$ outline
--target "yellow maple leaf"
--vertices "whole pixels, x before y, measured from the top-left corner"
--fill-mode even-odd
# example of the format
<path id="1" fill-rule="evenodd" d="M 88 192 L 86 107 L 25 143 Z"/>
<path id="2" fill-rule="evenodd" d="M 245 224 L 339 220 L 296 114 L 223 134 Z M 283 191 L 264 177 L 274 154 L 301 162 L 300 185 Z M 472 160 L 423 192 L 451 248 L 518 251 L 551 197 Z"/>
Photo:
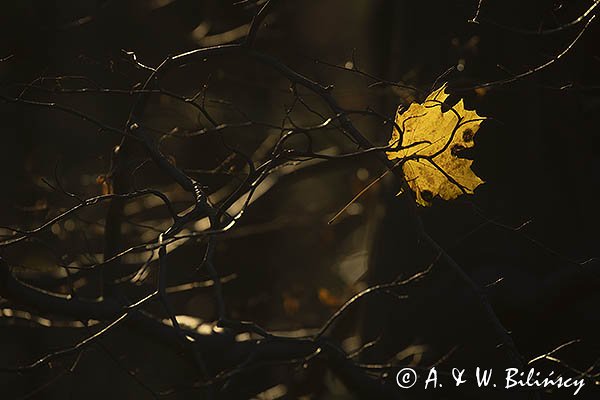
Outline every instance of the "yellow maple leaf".
<path id="1" fill-rule="evenodd" d="M 429 207 L 433 198 L 437 196 L 446 200 L 456 199 L 462 193 L 472 194 L 475 188 L 484 182 L 470 169 L 473 161 L 458 156 L 462 149 L 473 147 L 474 136 L 485 117 L 481 117 L 473 110 L 466 110 L 462 99 L 453 107 L 443 104 L 449 96 L 446 92 L 446 85 L 431 93 L 422 104 L 413 103 L 404 113 L 399 109 L 395 118 L 395 124 L 389 144 L 400 150 L 387 152 L 387 157 L 391 160 L 397 159 L 401 162 L 404 175 L 410 188 L 415 192 L 417 204 Z"/>

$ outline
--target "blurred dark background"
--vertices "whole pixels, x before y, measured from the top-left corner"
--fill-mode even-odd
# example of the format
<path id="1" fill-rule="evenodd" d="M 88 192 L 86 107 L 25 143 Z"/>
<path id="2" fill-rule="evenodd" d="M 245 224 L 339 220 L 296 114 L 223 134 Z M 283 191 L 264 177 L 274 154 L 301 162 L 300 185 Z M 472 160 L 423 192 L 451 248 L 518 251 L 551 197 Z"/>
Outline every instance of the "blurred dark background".
<path id="1" fill-rule="evenodd" d="M 600 80 L 599 23 L 593 20 L 573 47 L 556 62 L 531 76 L 506 84 L 474 89 L 479 84 L 509 78 L 553 59 L 571 44 L 586 22 L 546 35 L 524 33 L 507 27 L 534 30 L 559 26 L 580 17 L 593 1 L 483 1 L 478 23 L 467 22 L 475 15 L 478 1 L 420 2 L 393 0 L 283 1 L 264 22 L 256 47 L 318 82 L 335 87 L 331 92 L 345 109 L 372 109 L 391 118 L 399 105 L 422 100 L 438 79 L 449 82 L 451 94 L 465 98 L 466 105 L 487 118 L 476 137 L 476 147 L 465 156 L 475 158 L 474 171 L 486 181 L 471 197 L 449 202 L 435 201 L 433 207 L 419 210 L 426 228 L 483 289 L 526 360 L 575 338 L 582 341 L 559 353 L 568 365 L 584 370 L 600 358 L 598 222 Z M 216 257 L 219 274 L 232 278 L 224 286 L 231 317 L 254 321 L 273 331 L 292 331 L 317 329 L 337 307 L 359 290 L 425 269 L 436 253 L 417 240 L 397 199 L 398 183 L 388 175 L 328 225 L 330 218 L 385 169 L 367 154 L 353 159 L 302 164 L 280 173 L 248 209 L 238 227 L 221 237 Z M 96 87 L 130 89 L 147 78 L 147 72 L 133 66 L 126 52 L 132 50 L 143 65 L 157 66 L 167 56 L 200 47 L 241 41 L 261 3 L 198 0 L 76 1 L 4 1 L 0 13 L 0 83 L 3 94 L 57 102 L 89 114 L 111 126 L 124 127 L 132 101 L 130 94 L 58 93 L 63 88 Z M 0 183 L 0 226 L 33 228 L 74 203 L 41 181 L 59 182 L 65 189 L 85 198 L 103 193 L 103 177 L 110 169 L 112 149 L 121 139 L 62 112 L 3 102 L 0 107 Z M 380 337 L 380 343 L 362 355 L 366 364 L 394 359 L 401 365 L 430 365 L 448 354 L 439 368 L 504 365 L 503 354 L 470 293 L 442 262 L 421 282 L 407 289 L 407 301 L 372 298 L 348 314 L 331 334 L 346 348 Z M 127 371 L 160 391 L 193 381 L 193 367 L 179 364 L 177 355 L 121 327 L 101 341 L 109 353 L 93 346 L 84 354 L 74 372 L 61 373 L 68 364 L 24 374 L 0 374 L 1 399 L 40 398 L 151 398 Z M 173 92 L 191 97 L 207 83 L 207 106 L 220 120 L 234 122 L 247 116 L 279 127 L 294 99 L 287 80 L 272 70 L 244 58 L 228 55 L 176 69 L 160 83 Z M 102 205 L 55 226 L 42 239 L 2 250 L 2 256 L 19 266 L 20 276 L 43 287 L 51 278 L 63 279 L 55 265 L 96 261 L 103 255 L 102 223 L 107 208 Z M 167 138 L 160 149 L 215 193 L 224 187 L 244 162 L 234 159 L 214 175 L 203 172 L 218 167 L 232 155 L 224 142 L 250 154 L 264 154 L 281 130 L 257 125 L 184 139 Z M 45 326 L 4 311 L 0 320 L 0 360 L 5 366 L 27 362 L 82 338 L 78 329 Z M 143 123 L 165 132 L 205 126 L 195 110 L 165 96 L 154 96 L 147 106 Z M 354 397 L 318 365 L 285 382 L 286 393 L 270 397 L 341 399 Z M 172 295 L 177 312 L 200 324 L 216 318 L 210 288 L 197 288 Z M 192 200 L 149 162 L 139 161 L 135 185 L 161 188 L 182 212 Z M 190 281 L 204 243 L 189 243 L 173 252 L 172 286 Z M 324 103 L 310 92 L 300 92 L 308 107 L 296 107 L 291 115 L 298 124 L 317 124 L 328 112 Z M 374 144 L 386 145 L 392 129 L 374 118 L 355 116 L 351 119 Z M 354 147 L 336 131 L 324 131 L 314 145 L 322 151 L 349 152 Z M 161 229 L 167 220 L 162 212 L 143 203 L 142 212 L 131 207 L 131 220 Z M 130 246 L 155 236 L 155 232 L 133 224 L 126 231 Z M 366 76 L 326 64 L 367 72 L 381 79 L 414 86 L 418 91 L 381 84 Z M 597 398 L 598 390 L 588 383 L 578 398 Z M 477 392 L 459 392 L 456 398 L 479 398 Z M 2 309 L 24 309 L 3 299 Z M 181 391 L 170 398 L 191 398 L 197 395 Z M 558 392 L 542 398 L 567 398 L 571 393 Z M 131 294 L 143 293 L 143 283 L 131 288 Z M 25 89 L 32 82 L 51 90 Z M 561 369 L 543 361 L 539 368 Z M 506 398 L 507 393 L 492 393 L 490 398 Z"/>

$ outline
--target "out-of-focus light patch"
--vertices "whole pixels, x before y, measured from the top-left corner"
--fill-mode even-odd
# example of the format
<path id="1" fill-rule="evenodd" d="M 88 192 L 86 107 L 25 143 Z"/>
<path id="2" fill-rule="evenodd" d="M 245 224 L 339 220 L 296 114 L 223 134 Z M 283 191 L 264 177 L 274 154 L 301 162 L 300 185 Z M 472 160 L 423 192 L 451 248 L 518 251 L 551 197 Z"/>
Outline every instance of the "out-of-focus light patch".
<path id="1" fill-rule="evenodd" d="M 149 277 L 150 273 L 150 268 L 145 267 L 139 270 L 130 281 L 134 284 L 139 286 L 140 285 Z"/>
<path id="2" fill-rule="evenodd" d="M 344 67 L 347 69 L 353 69 L 354 67 L 354 63 L 350 60 L 345 62 Z"/>
<path id="3" fill-rule="evenodd" d="M 50 277 L 57 279 L 65 278 L 67 277 L 67 273 L 65 269 L 66 268 L 51 268 L 50 270 L 46 272 Z"/>
<path id="4" fill-rule="evenodd" d="M 299 299 L 296 297 L 286 293 L 284 293 L 283 296 L 283 307 L 287 315 L 293 315 L 297 313 L 301 307 Z"/>
<path id="5" fill-rule="evenodd" d="M 204 38 L 208 33 L 210 31 L 211 25 L 208 21 L 203 21 L 192 31 L 191 35 L 193 40 L 198 41 Z"/>
<path id="6" fill-rule="evenodd" d="M 171 219 L 165 218 L 166 219 L 154 220 L 147 220 L 143 222 L 143 225 L 152 227 L 155 229 L 148 229 L 143 227 L 133 226 L 137 229 L 144 229 L 141 238 L 144 241 L 150 241 L 155 239 L 159 234 L 156 230 L 162 231 L 166 231 L 171 225 Z M 183 234 L 183 231 L 180 233 Z"/>
<path id="7" fill-rule="evenodd" d="M 187 315 L 177 315 L 176 317 L 179 324 L 193 330 L 196 330 L 203 322 L 203 320 L 199 318 Z"/>
<path id="8" fill-rule="evenodd" d="M 45 199 L 39 199 L 32 205 L 34 206 L 29 206 L 23 207 L 24 210 L 34 212 L 47 210 L 48 208 L 47 200 Z"/>
<path id="9" fill-rule="evenodd" d="M 400 352 L 396 354 L 396 359 L 400 361 L 412 357 L 412 359 L 409 364 L 410 366 L 414 366 L 419 364 L 422 358 L 423 354 L 427 351 L 428 347 L 425 345 L 411 345 Z"/>
<path id="10" fill-rule="evenodd" d="M 241 38 L 246 36 L 250 28 L 250 24 L 243 24 L 243 25 L 222 33 L 206 36 L 203 37 L 195 41 L 199 44 L 203 46 L 213 46 L 225 44 L 230 43 Z"/>
<path id="11" fill-rule="evenodd" d="M 284 384 L 280 384 L 266 390 L 262 392 L 257 395 L 257 399 L 264 400 L 273 400 L 281 398 L 287 394 L 287 388 Z"/>
<path id="12" fill-rule="evenodd" d="M 343 304 L 343 299 L 336 295 L 332 293 L 329 289 L 325 288 L 319 288 L 318 292 L 318 296 L 319 300 L 321 303 L 330 307 L 337 307 Z"/>
<path id="13" fill-rule="evenodd" d="M 350 255 L 341 261 L 338 268 L 338 272 L 343 281 L 348 285 L 352 285 L 367 271 L 368 261 L 368 254 L 365 252 L 358 252 Z"/>
<path id="14" fill-rule="evenodd" d="M 248 341 L 251 340 L 252 337 L 250 333 L 246 332 L 242 333 L 241 333 L 235 336 L 235 341 L 238 342 Z"/>
<path id="15" fill-rule="evenodd" d="M 69 219 L 70 220 L 65 221 L 64 226 L 65 229 L 70 232 L 74 230 L 75 230 L 76 226 L 75 222 L 73 220 Z"/>
<path id="16" fill-rule="evenodd" d="M 465 61 L 464 59 L 460 59 L 458 62 L 456 67 L 457 71 L 462 72 L 464 71 L 465 67 Z"/>
<path id="17" fill-rule="evenodd" d="M 481 87 L 479 88 L 477 88 L 474 90 L 477 95 L 480 96 L 485 96 L 487 94 L 488 90 L 487 88 Z"/>
<path id="18" fill-rule="evenodd" d="M 147 230 L 142 233 L 140 237 L 143 242 L 149 242 L 155 239 L 158 235 L 158 234 L 156 231 L 152 230 Z"/>
<path id="19" fill-rule="evenodd" d="M 80 178 L 80 183 L 85 186 L 95 184 L 93 185 L 97 184 L 97 180 L 98 174 L 82 174 Z"/>
<path id="20" fill-rule="evenodd" d="M 155 196 L 146 196 L 143 201 L 144 207 L 145 208 L 150 208 L 158 206 L 163 204 L 161 199 Z"/>
<path id="21" fill-rule="evenodd" d="M 352 397 L 350 393 L 346 387 L 343 383 L 331 370 L 327 370 L 324 377 L 324 381 L 325 385 L 332 395 L 332 398 L 350 398 Z"/>
<path id="22" fill-rule="evenodd" d="M 213 326 L 212 324 L 204 323 L 197 328 L 196 327 L 196 331 L 200 334 L 205 335 L 211 335 L 213 332 Z"/>
<path id="23" fill-rule="evenodd" d="M 208 216 L 197 221 L 194 225 L 194 230 L 197 231 L 202 231 L 206 230 L 210 228 L 210 222 Z"/>
<path id="24" fill-rule="evenodd" d="M 159 198 L 155 196 L 145 196 L 145 197 L 133 200 L 128 201 L 123 208 L 123 213 L 128 216 L 135 214 L 144 210 L 147 210 L 151 208 L 163 206 L 164 205 L 163 201 Z M 167 192 L 167 196 L 170 197 L 168 193 Z"/>
<path id="25" fill-rule="evenodd" d="M 62 231 L 60 226 L 58 225 L 60 224 L 53 224 L 51 228 L 51 232 L 56 235 L 59 235 L 61 232 Z"/>
<path id="26" fill-rule="evenodd" d="M 356 202 L 351 204 L 346 208 L 346 213 L 352 216 L 356 216 L 361 214 L 363 211 L 363 207 L 361 203 Z"/>
<path id="27" fill-rule="evenodd" d="M 357 293 L 367 289 L 368 288 L 368 284 L 366 282 L 362 281 L 358 281 L 353 285 L 354 289 Z"/>
<path id="28" fill-rule="evenodd" d="M 165 219 L 160 219 L 148 220 L 144 221 L 144 225 L 149 225 L 154 228 L 164 232 L 165 231 L 171 227 L 172 222 L 171 218 L 163 218 Z M 154 232 L 155 236 L 159 232 Z"/>
<path id="29" fill-rule="evenodd" d="M 133 201 L 126 203 L 123 209 L 123 210 L 126 215 L 130 215 L 135 214 L 143 210 L 141 202 L 136 201 Z"/>
<path id="30" fill-rule="evenodd" d="M 476 49 L 476 48 L 480 42 L 480 37 L 476 35 L 476 36 L 471 37 L 466 44 L 465 47 L 471 49 Z"/>
<path id="31" fill-rule="evenodd" d="M 278 336 L 286 337 L 291 338 L 308 337 L 313 335 L 319 332 L 319 329 L 310 329 L 302 328 L 300 329 L 288 331 L 272 331 L 271 333 Z"/>
<path id="32" fill-rule="evenodd" d="M 13 231 L 14 230 L 4 228 L 0 228 L 0 236 L 12 236 L 17 234 L 17 232 Z"/>
<path id="33" fill-rule="evenodd" d="M 351 336 L 342 341 L 341 345 L 344 350 L 344 351 L 349 352 L 356 350 L 360 345 L 361 341 L 359 336 Z"/>
<path id="34" fill-rule="evenodd" d="M 52 320 L 42 317 L 34 315 L 26 311 L 12 309 L 10 308 L 0 309 L 0 318 L 15 318 L 31 322 L 44 327 L 75 328 L 81 328 L 98 324 L 100 322 L 96 320 L 88 320 L 86 325 L 80 321 L 70 321 Z"/>
<path id="35" fill-rule="evenodd" d="M 224 328 L 220 327 L 216 325 L 214 325 L 212 329 L 212 332 L 219 334 L 223 333 L 225 332 Z"/>
<path id="36" fill-rule="evenodd" d="M 365 168 L 358 168 L 356 172 L 356 176 L 360 181 L 364 181 L 368 179 L 370 175 L 369 171 Z"/>

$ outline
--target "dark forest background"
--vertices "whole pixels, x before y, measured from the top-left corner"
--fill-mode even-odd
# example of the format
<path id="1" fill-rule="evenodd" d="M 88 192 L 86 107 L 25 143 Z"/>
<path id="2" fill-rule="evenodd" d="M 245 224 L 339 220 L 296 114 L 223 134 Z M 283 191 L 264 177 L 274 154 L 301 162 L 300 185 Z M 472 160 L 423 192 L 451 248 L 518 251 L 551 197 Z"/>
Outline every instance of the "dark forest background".
<path id="1" fill-rule="evenodd" d="M 372 110 L 391 119 L 399 105 L 423 100 L 435 85 L 448 80 L 452 96 L 490 119 L 482 124 L 474 148 L 464 155 L 475 160 L 474 171 L 486 181 L 474 195 L 417 209 L 426 230 L 479 286 L 526 362 L 574 339 L 579 340 L 556 353 L 562 364 L 543 359 L 534 366 L 571 375 L 590 368 L 580 399 L 597 399 L 600 349 L 600 275 L 598 271 L 599 211 L 600 24 L 595 7 L 582 22 L 544 35 L 538 32 L 563 26 L 583 15 L 595 1 L 483 1 L 475 24 L 478 1 L 330 0 L 276 2 L 261 24 L 253 47 L 322 85 L 332 85 L 331 94 L 345 110 Z M 390 173 L 329 224 L 328 220 L 386 169 L 372 153 L 350 158 L 295 163 L 276 170 L 262 186 L 235 227 L 217 236 L 214 264 L 221 279 L 229 319 L 254 322 L 266 330 L 292 336 L 313 335 L 344 302 L 369 286 L 409 277 L 433 264 L 427 276 L 400 289 L 405 298 L 372 295 L 356 304 L 330 329 L 328 337 L 347 352 L 373 340 L 357 360 L 378 380 L 393 382 L 395 372 L 403 366 L 474 367 L 499 368 L 509 361 L 475 295 L 446 263 L 433 261 L 440 255 L 415 235 L 409 210 L 401 203 L 399 180 Z M 126 91 L 140 88 L 151 74 L 134 61 L 155 68 L 167 57 L 202 47 L 243 42 L 263 2 L 182 0 L 60 1 L 5 1 L 0 7 L 0 222 L 3 239 L 36 227 L 78 203 L 75 197 L 88 198 L 113 191 L 110 172 L 121 137 L 62 111 L 9 100 L 18 97 L 62 104 L 114 127 L 124 128 L 136 97 Z M 244 176 L 246 160 L 230 148 L 263 161 L 282 134 L 281 124 L 315 125 L 332 114 L 320 97 L 300 86 L 294 94 L 285 75 L 251 58 L 230 53 L 184 64 L 161 77 L 160 87 L 189 98 L 197 94 L 215 118 L 231 127 L 184 139 L 176 134 L 210 126 L 196 108 L 165 95 L 147 96 L 138 125 L 166 135 L 159 148 L 169 161 L 199 182 L 207 193 L 225 193 Z M 127 325 L 120 325 L 87 347 L 26 371 L 0 373 L 0 399 L 209 398 L 297 398 L 340 399 L 365 398 L 365 391 L 353 390 L 346 377 L 319 356 L 289 365 L 260 364 L 210 388 L 196 385 L 202 374 L 178 351 Z M 92 265 L 107 256 L 105 224 L 108 202 L 83 209 L 22 243 L 0 247 L 0 255 L 22 281 L 59 293 L 69 293 L 75 286 L 79 297 L 98 297 L 102 284 L 96 276 L 58 267 Z M 0 368 L 29 364 L 45 354 L 73 345 L 104 325 L 74 328 L 69 317 L 0 294 Z M 197 271 L 208 242 L 199 237 L 169 251 L 169 299 L 180 323 L 210 334 L 218 314 L 211 285 L 192 285 L 212 278 L 205 268 Z M 154 239 L 170 225 L 164 206 L 144 198 L 127 203 L 119 250 Z M 141 152 L 133 150 L 129 166 L 136 186 L 164 191 L 180 214 L 195 200 Z M 387 146 L 392 126 L 368 115 L 351 115 L 352 122 L 374 145 Z M 156 260 L 130 282 L 117 285 L 119 295 L 132 300 L 142 298 L 156 281 Z M 357 148 L 334 128 L 314 134 L 314 148 L 328 154 L 350 153 Z M 396 390 L 398 398 L 482 398 L 477 389 L 440 393 Z M 135 274 L 148 256 L 133 254 L 119 261 L 120 271 Z M 233 367 L 222 360 L 207 363 L 208 375 Z M 521 79 L 514 77 L 553 59 L 569 48 L 557 61 Z M 545 399 L 571 398 L 570 390 L 539 394 Z M 513 398 L 516 394 L 493 390 L 486 398 Z M 146 308 L 168 320 L 158 303 Z M 122 89 L 122 93 L 102 93 L 99 88 Z M 295 138 L 291 146 L 303 147 L 304 139 Z M 83 94 L 69 89 L 96 88 Z"/>

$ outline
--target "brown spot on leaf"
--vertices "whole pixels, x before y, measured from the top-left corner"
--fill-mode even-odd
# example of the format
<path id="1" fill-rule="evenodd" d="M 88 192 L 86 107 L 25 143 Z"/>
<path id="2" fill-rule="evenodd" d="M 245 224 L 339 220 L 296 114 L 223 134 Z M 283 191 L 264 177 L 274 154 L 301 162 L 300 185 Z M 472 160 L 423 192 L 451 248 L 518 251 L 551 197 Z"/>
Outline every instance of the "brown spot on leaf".
<path id="1" fill-rule="evenodd" d="M 421 190 L 421 197 L 427 202 L 431 202 L 433 198 L 433 194 L 431 191 L 427 190 L 423 190 L 422 192 Z"/>
<path id="2" fill-rule="evenodd" d="M 456 144 L 451 147 L 451 154 L 458 157 L 460 154 L 465 148 L 465 147 L 459 144 Z"/>
<path id="3" fill-rule="evenodd" d="M 463 139 L 465 142 L 469 142 L 473 140 L 474 134 L 474 132 L 470 129 L 465 129 L 463 132 Z"/>

